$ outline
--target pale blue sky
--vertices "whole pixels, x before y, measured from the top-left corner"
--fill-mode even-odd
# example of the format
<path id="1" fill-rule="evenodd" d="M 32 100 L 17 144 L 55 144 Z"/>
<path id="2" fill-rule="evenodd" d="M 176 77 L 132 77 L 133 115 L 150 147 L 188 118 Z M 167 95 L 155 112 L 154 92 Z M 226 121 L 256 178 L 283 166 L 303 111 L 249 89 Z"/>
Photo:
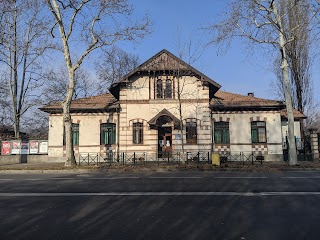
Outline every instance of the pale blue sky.
<path id="1" fill-rule="evenodd" d="M 119 46 L 129 52 L 138 54 L 143 62 L 161 50 L 166 49 L 174 54 L 178 55 L 176 44 L 178 34 L 176 29 L 180 29 L 181 34 L 186 39 L 191 38 L 194 43 L 201 41 L 203 45 L 210 41 L 209 36 L 199 29 L 206 26 L 219 17 L 226 5 L 227 0 L 200 0 L 196 1 L 174 0 L 131 0 L 134 6 L 138 15 L 146 13 L 153 20 L 152 33 L 138 44 L 119 44 Z M 270 69 L 270 63 L 271 59 L 267 57 L 265 52 L 261 52 L 249 53 L 240 40 L 236 40 L 232 45 L 228 52 L 218 55 L 215 46 L 209 46 L 198 61 L 193 66 L 222 85 L 222 90 L 243 94 L 250 92 L 254 92 L 257 97 L 275 99 L 276 97 L 271 86 L 271 81 L 276 78 Z M 319 88 L 316 83 L 320 71 L 313 71 L 313 79 L 315 83 L 315 88 Z"/>

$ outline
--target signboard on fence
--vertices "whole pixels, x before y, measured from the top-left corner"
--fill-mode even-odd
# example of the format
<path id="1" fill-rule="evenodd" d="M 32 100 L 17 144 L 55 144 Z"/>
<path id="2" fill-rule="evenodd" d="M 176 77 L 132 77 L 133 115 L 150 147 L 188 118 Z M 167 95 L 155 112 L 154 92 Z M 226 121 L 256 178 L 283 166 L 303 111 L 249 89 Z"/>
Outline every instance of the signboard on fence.
<path id="1" fill-rule="evenodd" d="M 46 141 L 43 141 L 39 142 L 39 153 L 42 154 L 47 154 L 48 152 L 48 142 Z"/>
<path id="2" fill-rule="evenodd" d="M 21 147 L 20 154 L 26 155 L 24 154 L 29 154 L 29 143 L 27 142 L 23 142 L 21 143 Z"/>
<path id="3" fill-rule="evenodd" d="M 11 142 L 9 141 L 2 141 L 2 145 L 1 152 L 2 155 L 10 155 L 11 153 Z"/>
<path id="4" fill-rule="evenodd" d="M 39 142 L 37 141 L 30 141 L 29 144 L 29 154 L 38 154 L 39 152 Z"/>
<path id="5" fill-rule="evenodd" d="M 21 146 L 21 142 L 19 141 L 12 141 L 11 144 L 11 154 L 20 154 Z"/>

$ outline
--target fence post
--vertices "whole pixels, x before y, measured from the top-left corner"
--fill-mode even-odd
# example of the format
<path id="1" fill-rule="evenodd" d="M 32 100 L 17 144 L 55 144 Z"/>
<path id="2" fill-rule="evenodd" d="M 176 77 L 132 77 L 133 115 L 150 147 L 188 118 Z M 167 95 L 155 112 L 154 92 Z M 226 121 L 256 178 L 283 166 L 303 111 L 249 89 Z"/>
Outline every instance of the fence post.
<path id="1" fill-rule="evenodd" d="M 244 159 L 243 152 L 240 152 L 240 158 L 242 161 L 242 162 L 244 166 Z"/>
<path id="2" fill-rule="evenodd" d="M 124 160 L 125 156 L 123 151 L 122 156 L 122 162 L 124 166 Z"/>
<path id="3" fill-rule="evenodd" d="M 253 154 L 253 150 L 252 153 L 252 157 L 251 155 L 252 160 L 251 158 L 252 162 L 252 166 L 254 161 L 253 159 L 254 157 Z"/>
<path id="4" fill-rule="evenodd" d="M 90 161 L 89 154 L 88 152 L 88 165 L 90 165 Z"/>
<path id="5" fill-rule="evenodd" d="M 209 164 L 210 162 L 210 153 L 209 151 L 207 156 L 209 157 L 207 157 L 208 161 Z"/>
<path id="6" fill-rule="evenodd" d="M 134 151 L 134 155 L 133 162 L 135 166 L 135 159 L 136 161 L 135 157 L 135 153 Z"/>

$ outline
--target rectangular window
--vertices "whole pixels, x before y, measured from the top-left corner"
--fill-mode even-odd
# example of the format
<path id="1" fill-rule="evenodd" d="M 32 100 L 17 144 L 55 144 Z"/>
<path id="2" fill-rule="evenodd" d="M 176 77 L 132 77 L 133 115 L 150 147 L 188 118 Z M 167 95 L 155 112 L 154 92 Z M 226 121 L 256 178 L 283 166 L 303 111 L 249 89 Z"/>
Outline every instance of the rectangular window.
<path id="1" fill-rule="evenodd" d="M 266 123 L 263 121 L 253 121 L 255 122 L 251 122 L 251 133 L 252 143 L 266 143 Z"/>
<path id="2" fill-rule="evenodd" d="M 79 124 L 72 123 L 72 133 L 73 145 L 79 145 Z"/>
<path id="3" fill-rule="evenodd" d="M 172 99 L 172 81 L 169 79 L 166 80 L 165 96 L 166 99 Z"/>
<path id="4" fill-rule="evenodd" d="M 136 123 L 133 123 L 133 143 L 136 144 L 142 144 L 143 142 L 143 123 L 139 123 L 140 122 Z"/>
<path id="5" fill-rule="evenodd" d="M 197 126 L 196 122 L 187 122 L 186 125 L 186 143 L 189 144 L 197 144 Z"/>
<path id="6" fill-rule="evenodd" d="M 214 142 L 217 144 L 229 144 L 230 142 L 229 126 L 229 122 L 224 122 L 220 121 L 222 122 L 214 122 Z"/>
<path id="7" fill-rule="evenodd" d="M 100 145 L 108 145 L 115 144 L 116 142 L 116 124 L 110 123 L 102 123 L 100 126 Z"/>
<path id="8" fill-rule="evenodd" d="M 157 98 L 163 98 L 163 91 L 162 80 L 160 79 L 157 80 L 156 88 L 157 94 Z"/>

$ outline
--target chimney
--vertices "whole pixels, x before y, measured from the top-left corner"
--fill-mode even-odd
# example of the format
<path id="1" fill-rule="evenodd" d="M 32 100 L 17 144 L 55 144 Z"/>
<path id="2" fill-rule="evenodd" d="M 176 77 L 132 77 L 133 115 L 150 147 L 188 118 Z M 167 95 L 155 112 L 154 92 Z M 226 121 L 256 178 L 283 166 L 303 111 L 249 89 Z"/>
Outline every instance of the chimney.
<path id="1" fill-rule="evenodd" d="M 247 95 L 250 97 L 254 97 L 254 92 L 249 92 Z"/>

